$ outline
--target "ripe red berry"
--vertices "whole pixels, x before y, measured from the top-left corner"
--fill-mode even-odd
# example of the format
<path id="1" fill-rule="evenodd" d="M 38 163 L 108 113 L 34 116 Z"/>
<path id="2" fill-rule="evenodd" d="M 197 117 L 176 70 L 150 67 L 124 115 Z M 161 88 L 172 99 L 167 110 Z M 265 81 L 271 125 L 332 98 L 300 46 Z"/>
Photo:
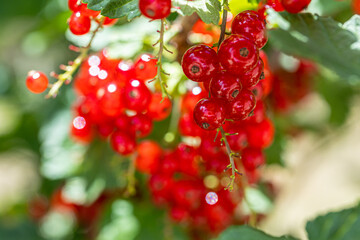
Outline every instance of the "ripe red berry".
<path id="1" fill-rule="evenodd" d="M 272 143 L 274 136 L 274 127 L 272 123 L 269 119 L 266 119 L 260 123 L 248 125 L 246 129 L 247 133 L 248 140 L 249 146 L 257 148 L 264 148 L 268 147 Z"/>
<path id="2" fill-rule="evenodd" d="M 352 0 L 352 8 L 353 10 L 356 14 L 360 14 L 360 0 Z"/>
<path id="3" fill-rule="evenodd" d="M 187 50 L 182 59 L 182 67 L 185 75 L 191 80 L 198 82 L 202 82 L 212 77 L 218 71 L 219 67 L 218 57 L 215 51 L 211 48 L 205 45 L 197 45 Z"/>
<path id="4" fill-rule="evenodd" d="M 162 150 L 160 146 L 154 141 L 149 140 L 145 140 L 138 145 L 137 150 L 137 155 L 135 163 L 135 165 L 138 171 L 146 173 L 153 173 L 157 170 L 162 153 Z"/>
<path id="5" fill-rule="evenodd" d="M 82 3 L 80 7 L 80 12 L 85 16 L 91 17 L 93 18 L 97 17 L 100 13 L 100 11 L 96 11 L 92 10 L 87 7 L 87 4 L 83 3 Z"/>
<path id="6" fill-rule="evenodd" d="M 134 65 L 135 71 L 135 75 L 137 79 L 142 80 L 149 80 L 155 78 L 155 77 L 157 73 L 157 61 L 158 60 L 154 59 L 154 56 L 149 54 L 142 54 L 135 62 L 135 67 Z"/>
<path id="7" fill-rule="evenodd" d="M 259 51 L 254 43 L 250 40 L 244 36 L 235 34 L 224 40 L 219 49 L 218 54 L 219 59 L 222 66 L 231 73 L 236 75 L 240 75 L 254 68 L 259 58 Z"/>
<path id="8" fill-rule="evenodd" d="M 229 112 L 227 118 L 235 120 L 235 121 L 242 120 L 248 117 L 251 112 L 255 107 L 256 104 L 256 100 L 254 95 L 251 91 L 244 89 L 243 89 L 235 99 L 232 103 L 231 101 L 229 108 Z"/>
<path id="9" fill-rule="evenodd" d="M 110 142 L 113 149 L 113 150 L 122 155 L 126 155 L 130 154 L 134 152 L 136 147 L 135 137 L 123 131 L 115 131 L 111 136 Z"/>
<path id="10" fill-rule="evenodd" d="M 255 148 L 245 148 L 242 152 L 241 156 L 241 160 L 243 165 L 246 170 L 251 171 L 255 170 L 257 168 L 265 163 L 265 157 L 261 149 Z"/>
<path id="11" fill-rule="evenodd" d="M 130 132 L 135 134 L 135 136 L 140 137 L 144 137 L 148 136 L 151 132 L 153 127 L 153 123 L 150 117 L 146 115 L 142 114 L 137 114 L 137 115 L 130 117 L 129 125 L 128 128 L 130 128 Z"/>
<path id="12" fill-rule="evenodd" d="M 140 0 L 139 3 L 139 8 L 142 14 L 149 18 L 154 19 L 159 19 L 166 18 L 171 12 L 171 0 Z"/>
<path id="13" fill-rule="evenodd" d="M 161 93 L 153 93 L 152 96 L 151 101 L 148 107 L 148 110 L 147 115 L 151 117 L 153 120 L 157 121 L 161 121 L 165 119 L 170 115 L 172 107 L 172 104 L 169 98 L 163 98 Z"/>
<path id="14" fill-rule="evenodd" d="M 199 182 L 195 181 L 185 180 L 180 180 L 176 182 L 172 188 L 172 192 L 173 198 L 176 204 L 185 208 L 190 209 L 188 208 L 193 209 L 199 206 L 201 202 L 202 188 Z"/>
<path id="15" fill-rule="evenodd" d="M 149 90 L 145 84 L 141 81 L 134 79 L 132 79 L 126 83 L 125 90 L 124 100 L 127 108 L 131 110 L 133 110 L 139 112 L 145 111 L 148 107 L 150 103 L 151 99 L 151 94 Z"/>
<path id="16" fill-rule="evenodd" d="M 108 116 L 116 116 L 120 114 L 120 113 L 124 111 L 124 102 L 123 98 L 124 90 L 117 82 L 113 81 L 112 81 L 97 91 L 97 96 L 99 101 L 98 103 L 101 108 L 102 111 Z"/>
<path id="17" fill-rule="evenodd" d="M 72 33 L 76 35 L 83 35 L 89 32 L 91 27 L 91 22 L 90 17 L 83 15 L 82 12 L 78 11 L 72 14 L 69 20 L 69 28 Z"/>
<path id="18" fill-rule="evenodd" d="M 251 70 L 241 75 L 241 83 L 244 88 L 248 88 L 248 89 L 256 85 L 260 80 L 264 79 L 264 64 L 261 58 L 259 58 L 258 62 L 255 67 Z"/>
<path id="19" fill-rule="evenodd" d="M 115 24 L 117 24 L 115 23 L 119 20 L 117 18 L 111 19 L 113 18 L 105 17 L 104 18 L 103 25 L 106 26 L 111 26 Z"/>
<path id="20" fill-rule="evenodd" d="M 284 11 L 284 8 L 281 3 L 281 0 L 267 0 L 266 6 L 267 5 L 272 8 L 276 11 L 279 12 Z"/>
<path id="21" fill-rule="evenodd" d="M 212 130 L 216 129 L 222 125 L 220 124 L 223 124 L 225 120 L 226 111 L 221 100 L 217 99 L 201 99 L 196 105 L 194 109 L 194 119 L 197 124 L 197 125 L 206 130 Z"/>
<path id="22" fill-rule="evenodd" d="M 300 12 L 306 8 L 307 8 L 311 1 L 312 0 L 281 0 L 282 5 L 286 11 L 287 11 L 294 14 Z"/>
<path id="23" fill-rule="evenodd" d="M 226 132 L 234 135 L 227 136 L 227 139 L 231 148 L 231 150 L 236 152 L 240 151 L 246 147 L 247 145 L 247 137 L 245 129 L 243 126 L 241 126 L 235 122 L 227 129 L 226 127 Z"/>
<path id="24" fill-rule="evenodd" d="M 30 91 L 37 94 L 44 92 L 47 89 L 48 85 L 48 80 L 47 76 L 43 73 L 38 71 L 30 71 L 26 79 L 26 85 L 29 91 Z"/>
<path id="25" fill-rule="evenodd" d="M 182 96 L 181 103 L 181 112 L 184 113 L 189 112 L 193 112 L 193 110 L 195 106 L 202 98 L 206 98 L 207 96 L 207 94 L 199 87 L 195 87 L 189 91 L 184 95 Z"/>
<path id="26" fill-rule="evenodd" d="M 265 118 L 266 117 L 265 106 L 263 102 L 264 101 L 259 100 L 256 102 L 256 106 L 252 112 L 251 116 L 244 120 L 245 122 L 250 124 L 253 123 L 257 123 L 262 122 Z"/>
<path id="27" fill-rule="evenodd" d="M 225 72 L 221 72 L 219 73 L 213 77 L 210 83 L 210 88 L 211 96 L 217 98 L 221 98 L 229 102 L 233 101 L 237 96 L 240 92 L 242 87 L 241 86 L 239 79 L 233 75 L 230 74 Z"/>
<path id="28" fill-rule="evenodd" d="M 179 132 L 184 136 L 191 136 L 195 137 L 200 136 L 203 130 L 195 123 L 193 116 L 193 114 L 189 113 L 185 113 L 180 117 L 179 122 L 179 124 L 178 129 L 179 127 Z"/>
<path id="29" fill-rule="evenodd" d="M 232 33 L 235 34 L 239 34 L 243 35 L 247 37 L 255 43 L 258 48 L 262 48 L 266 43 L 267 42 L 266 27 L 265 23 L 261 17 L 257 12 L 251 10 L 247 10 L 240 13 L 235 17 L 232 23 Z"/>
<path id="30" fill-rule="evenodd" d="M 81 2 L 81 0 L 68 0 L 68 6 L 71 11 L 75 12 L 80 10 Z"/>
<path id="31" fill-rule="evenodd" d="M 85 144 L 89 143 L 93 140 L 94 134 L 92 126 L 90 119 L 84 117 L 83 118 L 83 123 L 79 124 L 72 122 L 71 129 L 71 137 L 75 140 L 81 143 L 85 143 Z"/>

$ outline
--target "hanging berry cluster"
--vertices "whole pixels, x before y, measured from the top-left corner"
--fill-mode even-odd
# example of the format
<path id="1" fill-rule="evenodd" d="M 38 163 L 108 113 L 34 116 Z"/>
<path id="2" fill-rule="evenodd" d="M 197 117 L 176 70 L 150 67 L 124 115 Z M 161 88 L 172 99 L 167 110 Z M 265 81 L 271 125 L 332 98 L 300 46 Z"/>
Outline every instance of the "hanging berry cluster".
<path id="1" fill-rule="evenodd" d="M 96 134 L 104 138 L 110 137 L 111 147 L 117 152 L 122 155 L 127 155 L 133 153 L 136 148 L 136 139 L 146 137 L 151 133 L 153 125 L 153 121 L 159 121 L 167 118 L 171 111 L 171 101 L 167 99 L 162 100 L 161 93 L 153 92 L 146 86 L 146 81 L 153 78 L 157 72 L 156 60 L 154 60 L 152 55 L 146 54 L 142 54 L 133 64 L 129 61 L 107 58 L 105 49 L 100 54 L 91 56 L 83 63 L 75 80 L 75 89 L 79 96 L 75 108 L 76 116 L 74 119 L 72 127 L 72 136 L 79 140 L 86 142 L 90 142 Z"/>
<path id="2" fill-rule="evenodd" d="M 100 15 L 100 11 L 95 11 L 87 8 L 87 4 L 81 2 L 81 0 L 69 0 L 68 5 L 69 9 L 73 12 L 68 22 L 70 31 L 74 34 L 77 35 L 83 35 L 89 33 L 91 28 L 91 24 L 92 20 L 96 21 L 98 23 L 102 22 L 102 25 L 106 26 L 110 26 L 116 23 L 117 19 L 111 19 L 107 17 L 104 17 Z"/>

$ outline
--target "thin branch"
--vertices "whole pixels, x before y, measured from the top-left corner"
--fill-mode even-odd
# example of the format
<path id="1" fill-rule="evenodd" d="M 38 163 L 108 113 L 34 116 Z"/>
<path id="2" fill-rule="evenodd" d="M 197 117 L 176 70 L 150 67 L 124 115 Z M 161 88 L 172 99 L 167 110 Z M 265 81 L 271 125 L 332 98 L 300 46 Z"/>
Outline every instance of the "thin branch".
<path id="1" fill-rule="evenodd" d="M 71 65 L 65 66 L 66 71 L 63 73 L 57 76 L 57 81 L 53 84 L 52 84 L 50 89 L 47 95 L 46 94 L 46 98 L 55 97 L 56 97 L 60 89 L 65 82 L 69 84 L 72 80 L 74 72 L 77 70 L 88 55 L 91 45 L 98 31 L 102 28 L 103 24 L 103 18 L 99 23 L 97 27 L 93 32 L 89 41 L 86 47 L 80 48 L 80 55 L 75 59 Z"/>

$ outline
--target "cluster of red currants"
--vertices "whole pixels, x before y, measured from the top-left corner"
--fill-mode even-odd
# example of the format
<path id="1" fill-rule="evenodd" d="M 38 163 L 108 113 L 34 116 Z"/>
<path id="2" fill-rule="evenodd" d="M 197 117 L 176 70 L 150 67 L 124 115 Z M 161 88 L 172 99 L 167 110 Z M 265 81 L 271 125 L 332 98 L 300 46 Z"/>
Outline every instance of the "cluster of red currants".
<path id="1" fill-rule="evenodd" d="M 262 3 L 259 5 L 261 10 L 260 11 L 260 12 L 265 11 L 265 9 L 269 7 L 274 9 L 275 11 L 280 12 L 286 10 L 287 12 L 295 14 L 300 12 L 307 8 L 311 2 L 311 0 L 267 0 L 265 5 Z"/>
<path id="2" fill-rule="evenodd" d="M 111 136 L 110 141 L 114 150 L 120 154 L 125 155 L 133 153 L 136 149 L 136 139 L 146 137 L 151 133 L 153 125 L 153 121 L 160 121 L 168 117 L 171 111 L 172 105 L 171 101 L 167 98 L 162 101 L 162 95 L 158 92 L 152 92 L 147 86 L 146 81 L 155 77 L 157 73 L 157 62 L 152 55 L 144 54 L 137 58 L 134 64 L 129 61 L 116 59 L 112 59 L 106 56 L 106 50 L 103 50 L 100 54 L 91 56 L 83 63 L 75 80 L 74 87 L 79 96 L 75 108 L 76 116 L 73 121 L 72 132 L 73 137 L 84 142 L 90 142 L 96 133 L 104 138 Z"/>
<path id="3" fill-rule="evenodd" d="M 87 8 L 87 4 L 81 2 L 81 0 L 68 0 L 68 5 L 69 9 L 73 12 L 68 22 L 70 31 L 74 34 L 77 35 L 83 35 L 89 33 L 89 32 L 91 28 L 91 20 L 93 20 L 99 23 L 102 22 L 102 25 L 106 26 L 110 26 L 116 23 L 118 19 L 113 19 L 106 17 L 100 15 L 100 11 L 95 11 Z"/>
<path id="4" fill-rule="evenodd" d="M 191 48 L 184 54 L 182 61 L 182 67 L 185 74 L 188 78 L 194 81 L 203 83 L 210 96 L 199 101 L 194 110 L 194 120 L 200 127 L 206 130 L 213 130 L 219 128 L 224 123 L 226 119 L 233 121 L 239 121 L 247 118 L 254 109 L 256 104 L 256 98 L 251 90 L 257 85 L 260 80 L 264 78 L 264 63 L 259 54 L 259 48 L 261 48 L 267 43 L 266 28 L 265 23 L 257 12 L 251 10 L 242 12 L 235 17 L 232 23 L 232 34 L 222 42 L 217 53 L 211 48 L 205 45 L 198 45 Z"/>

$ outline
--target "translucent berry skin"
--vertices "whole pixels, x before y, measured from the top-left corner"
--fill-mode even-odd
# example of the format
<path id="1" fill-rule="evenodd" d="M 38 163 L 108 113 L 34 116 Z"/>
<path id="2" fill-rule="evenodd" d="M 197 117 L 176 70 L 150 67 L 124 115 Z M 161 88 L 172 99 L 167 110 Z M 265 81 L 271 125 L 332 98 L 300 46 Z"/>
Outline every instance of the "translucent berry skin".
<path id="1" fill-rule="evenodd" d="M 225 72 L 222 72 L 213 77 L 210 84 L 210 88 L 211 96 L 217 98 L 221 98 L 225 100 L 230 102 L 233 101 L 240 92 L 242 88 L 242 87 L 238 78 L 233 75 L 230 74 Z"/>
<path id="2" fill-rule="evenodd" d="M 281 0 L 282 5 L 287 12 L 295 14 L 300 12 L 306 8 L 307 8 L 311 1 L 312 0 Z"/>
<path id="3" fill-rule="evenodd" d="M 151 100 L 151 94 L 149 90 L 145 84 L 141 81 L 139 80 L 133 79 L 129 81 L 128 81 L 125 87 L 125 91 L 124 100 L 128 109 L 133 110 L 139 112 L 145 111 L 149 105 Z"/>
<path id="4" fill-rule="evenodd" d="M 235 121 L 242 120 L 248 117 L 251 112 L 255 107 L 256 103 L 256 100 L 254 94 L 250 91 L 246 89 L 243 89 L 235 99 L 233 102 L 231 102 L 229 107 L 228 108 L 229 110 L 227 118 L 235 120 Z"/>
<path id="5" fill-rule="evenodd" d="M 218 56 L 215 51 L 211 48 L 205 45 L 198 45 L 188 49 L 183 56 L 182 61 L 182 66 L 184 74 L 191 80 L 198 82 L 202 82 L 210 78 L 215 75 L 219 68 Z"/>
<path id="6" fill-rule="evenodd" d="M 152 96 L 151 101 L 148 107 L 148 110 L 147 115 L 151 117 L 153 120 L 157 121 L 161 121 L 165 119 L 170 115 L 172 107 L 172 104 L 168 97 L 163 99 L 163 98 L 161 93 L 153 93 Z"/>
<path id="7" fill-rule="evenodd" d="M 223 124 L 225 120 L 226 111 L 221 100 L 217 99 L 201 99 L 196 105 L 194 109 L 194 119 L 197 125 L 206 130 L 212 130 L 216 129 L 222 125 L 220 124 Z"/>
<path id="8" fill-rule="evenodd" d="M 243 35 L 247 37 L 254 42 L 259 49 L 261 49 L 266 43 L 268 39 L 267 40 L 266 27 L 265 23 L 263 20 L 257 12 L 251 10 L 247 10 L 240 13 L 235 17 L 232 23 L 232 33 L 235 34 L 239 34 Z"/>
<path id="9" fill-rule="evenodd" d="M 272 123 L 269 119 L 265 119 L 265 120 L 259 123 L 250 125 L 246 128 L 248 139 L 249 146 L 257 148 L 266 148 L 270 146 L 273 140 L 274 136 L 274 127 Z"/>
<path id="10" fill-rule="evenodd" d="M 252 171 L 261 166 L 264 165 L 265 161 L 265 157 L 261 149 L 255 148 L 245 148 L 242 152 L 241 156 L 241 160 L 243 165 L 246 170 L 251 171 Z"/>
<path id="11" fill-rule="evenodd" d="M 235 34 L 224 40 L 219 49 L 218 54 L 219 59 L 222 66 L 231 73 L 235 75 L 240 75 L 254 68 L 259 58 L 259 51 L 254 43 L 249 39 L 244 36 Z"/>
<path id="12" fill-rule="evenodd" d="M 137 147 L 137 155 L 135 163 L 136 169 L 141 172 L 146 173 L 155 173 L 155 172 L 158 168 L 159 163 L 162 155 L 162 150 L 160 146 L 154 141 L 149 140 L 145 140 L 140 143 Z"/>
<path id="13" fill-rule="evenodd" d="M 82 2 L 79 0 L 68 0 L 68 6 L 71 11 L 75 12 L 80 10 L 80 8 L 81 4 L 78 4 Z"/>
<path id="14" fill-rule="evenodd" d="M 76 35 L 83 35 L 89 32 L 91 27 L 91 22 L 90 17 L 83 15 L 82 12 L 78 11 L 72 14 L 69 20 L 69 28 L 72 33 Z"/>
<path id="15" fill-rule="evenodd" d="M 136 135 L 134 136 L 140 137 L 144 137 L 148 136 L 151 132 L 153 127 L 153 123 L 150 117 L 146 115 L 142 114 L 137 114 L 137 115 L 130 117 L 129 126 L 127 127 L 131 129 L 129 130 Z"/>
<path id="16" fill-rule="evenodd" d="M 135 75 L 137 79 L 142 80 L 149 80 L 155 78 L 155 77 L 157 73 L 157 60 L 152 58 L 154 58 L 154 56 L 149 54 L 143 54 L 136 60 L 135 65 Z"/>
<path id="17" fill-rule="evenodd" d="M 171 0 L 140 0 L 139 3 L 139 8 L 142 14 L 147 17 L 151 19 L 160 19 L 165 18 L 170 15 L 171 11 Z"/>
<path id="18" fill-rule="evenodd" d="M 258 62 L 255 67 L 251 70 L 242 75 L 240 80 L 243 87 L 248 89 L 256 85 L 260 80 L 264 78 L 264 64 L 261 58 L 259 58 Z"/>
<path id="19" fill-rule="evenodd" d="M 123 131 L 115 131 L 111 136 L 110 142 L 113 149 L 113 150 L 122 155 L 126 155 L 130 154 L 134 152 L 136 147 L 135 137 Z"/>
<path id="20" fill-rule="evenodd" d="M 45 91 L 47 88 L 49 82 L 47 77 L 44 73 L 37 71 L 30 71 L 26 79 L 26 85 L 29 91 L 33 92 L 31 93 L 39 94 Z"/>

